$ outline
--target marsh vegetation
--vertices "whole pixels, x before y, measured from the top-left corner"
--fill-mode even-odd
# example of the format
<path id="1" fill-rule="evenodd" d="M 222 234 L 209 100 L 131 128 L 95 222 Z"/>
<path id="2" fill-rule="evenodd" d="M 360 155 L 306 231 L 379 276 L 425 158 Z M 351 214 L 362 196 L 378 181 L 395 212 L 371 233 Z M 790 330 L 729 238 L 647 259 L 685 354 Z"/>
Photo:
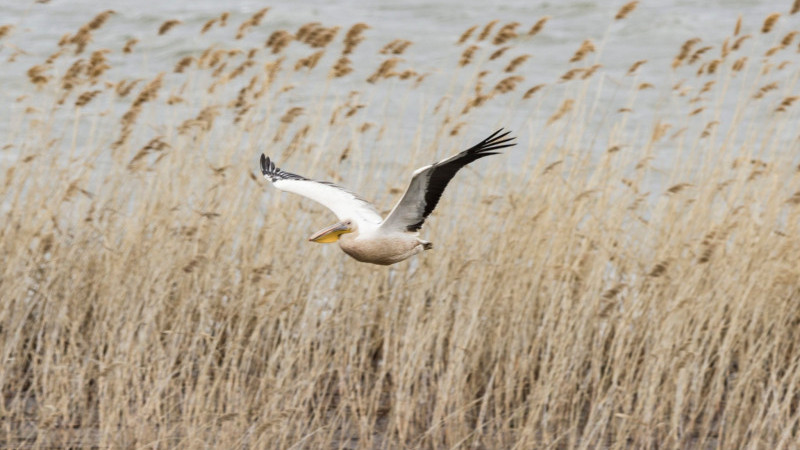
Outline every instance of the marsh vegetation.
<path id="1" fill-rule="evenodd" d="M 118 20 L 113 11 L 101 12 L 56 43 L 49 58 L 25 69 L 26 84 L 7 108 L 0 187 L 0 446 L 86 446 L 138 448 L 523 448 L 790 447 L 800 440 L 800 187 L 797 91 L 799 38 L 790 12 L 730 24 L 730 35 L 720 43 L 689 35 L 666 68 L 676 82 L 661 86 L 640 75 L 648 60 L 632 61 L 621 76 L 604 73 L 602 37 L 582 38 L 548 82 L 531 83 L 525 68 L 536 63 L 537 40 L 547 33 L 547 16 L 531 23 L 482 22 L 454 37 L 437 71 L 415 65 L 413 35 L 381 43 L 371 66 L 355 67 L 353 58 L 370 38 L 370 24 L 311 23 L 295 29 L 276 29 L 266 9 L 244 19 L 222 13 L 191 33 L 222 32 L 225 42 L 173 60 L 146 59 L 156 75 L 134 79 L 112 67 L 118 58 L 146 58 L 141 48 L 189 26 L 165 16 L 163 24 L 111 49 L 102 45 L 104 31 Z M 412 170 L 462 149 L 524 113 L 518 147 L 461 172 L 422 231 L 436 249 L 390 268 L 359 264 L 334 249 L 306 242 L 307 235 L 334 219 L 323 207 L 270 188 L 257 171 L 261 151 L 302 175 L 341 183 L 388 209 L 401 194 Z M 0 26 L 4 65 L 16 65 L 14 50 L 24 51 L 25 29 Z M 609 24 L 643 20 L 633 2 L 609 14 Z M 613 85 L 621 107 L 597 100 Z M 259 46 L 239 48 L 242 36 L 263 35 Z M 630 119 L 633 110 L 650 110 L 651 122 Z M 403 102 L 422 91 L 424 103 Z"/>

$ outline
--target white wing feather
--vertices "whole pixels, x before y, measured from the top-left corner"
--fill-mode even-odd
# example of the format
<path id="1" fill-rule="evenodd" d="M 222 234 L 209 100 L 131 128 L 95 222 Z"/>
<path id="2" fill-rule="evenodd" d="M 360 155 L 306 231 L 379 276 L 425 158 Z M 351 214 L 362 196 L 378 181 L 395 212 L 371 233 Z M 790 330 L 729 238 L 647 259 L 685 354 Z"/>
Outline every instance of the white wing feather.
<path id="1" fill-rule="evenodd" d="M 295 174 L 284 171 L 276 167 L 270 159 L 262 155 L 261 160 L 261 166 L 264 177 L 272 182 L 275 187 L 282 191 L 298 194 L 315 201 L 330 209 L 341 221 L 351 219 L 361 223 L 378 224 L 383 220 L 372 204 L 339 186 L 331 183 L 311 180 Z"/>

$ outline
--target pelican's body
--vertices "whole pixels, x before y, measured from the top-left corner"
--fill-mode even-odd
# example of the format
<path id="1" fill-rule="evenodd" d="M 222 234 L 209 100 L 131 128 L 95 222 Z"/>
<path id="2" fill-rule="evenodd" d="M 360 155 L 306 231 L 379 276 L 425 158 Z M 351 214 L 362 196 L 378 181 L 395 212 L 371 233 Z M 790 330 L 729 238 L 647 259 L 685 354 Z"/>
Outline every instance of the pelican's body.
<path id="1" fill-rule="evenodd" d="M 332 210 L 338 218 L 339 222 L 312 235 L 309 240 L 320 243 L 338 242 L 343 251 L 358 261 L 383 265 L 390 265 L 404 260 L 432 247 L 431 243 L 418 238 L 418 234 L 425 220 L 435 207 L 445 188 L 457 171 L 474 160 L 497 153 L 495 150 L 515 145 L 512 138 L 505 138 L 510 132 L 503 133 L 499 130 L 480 143 L 454 156 L 434 164 L 416 170 L 404 195 L 384 220 L 371 204 L 352 193 L 331 183 L 315 181 L 277 168 L 265 155 L 261 154 L 261 167 L 263 175 L 278 189 L 303 195 L 322 204 Z"/>
<path id="2" fill-rule="evenodd" d="M 390 265 L 402 261 L 423 251 L 432 248 L 432 243 L 417 238 L 417 233 L 403 232 L 379 232 L 373 231 L 368 233 L 355 232 L 342 234 L 338 241 L 340 248 L 350 256 L 359 261 L 383 265 Z"/>

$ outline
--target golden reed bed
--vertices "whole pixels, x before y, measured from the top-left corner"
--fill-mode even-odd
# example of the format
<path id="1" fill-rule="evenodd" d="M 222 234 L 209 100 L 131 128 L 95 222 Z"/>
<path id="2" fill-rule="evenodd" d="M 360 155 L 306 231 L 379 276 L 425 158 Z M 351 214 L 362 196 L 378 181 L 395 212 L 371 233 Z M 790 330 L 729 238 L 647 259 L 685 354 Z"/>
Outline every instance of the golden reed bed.
<path id="1" fill-rule="evenodd" d="M 224 32 L 228 43 L 165 61 L 142 49 L 189 26 L 172 19 L 112 49 L 101 46 L 103 32 L 121 18 L 107 10 L 60 40 L 50 58 L 19 71 L 28 80 L 2 115 L 8 124 L 0 182 L 0 387 L 0 446 L 43 448 L 74 446 L 124 448 L 793 448 L 800 439 L 800 195 L 797 124 L 798 36 L 790 12 L 737 22 L 724 42 L 707 42 L 689 35 L 670 66 L 656 69 L 674 74 L 675 84 L 657 86 L 640 74 L 648 61 L 631 61 L 626 75 L 607 75 L 598 58 L 604 42 L 596 38 L 577 41 L 567 70 L 545 83 L 529 83 L 524 69 L 536 63 L 537 39 L 547 32 L 547 17 L 531 24 L 488 22 L 456 36 L 438 73 L 413 67 L 414 40 L 384 42 L 369 67 L 354 64 L 371 32 L 368 24 L 308 24 L 293 30 L 276 30 L 266 9 L 245 20 L 226 13 L 187 33 Z M 305 242 L 309 233 L 332 218 L 324 209 L 268 188 L 258 174 L 257 157 L 266 147 L 283 163 L 362 192 L 390 192 L 375 202 L 388 208 L 401 193 L 409 173 L 531 109 L 538 112 L 518 132 L 519 147 L 460 175 L 458 189 L 449 189 L 423 232 L 438 247 L 392 268 L 361 265 L 338 252 Z M 388 111 L 390 101 L 421 91 L 429 97 L 414 123 Z M 27 31 L 3 25 L 4 64 L 13 65 Z M 119 58 L 144 58 L 156 73 L 146 80 L 113 70 Z M 597 100 L 602 82 L 613 81 L 627 106 L 610 110 Z M 609 22 L 640 20 L 633 1 L 609 16 Z M 633 112 L 652 109 L 654 120 L 631 127 Z M 239 39 L 262 34 L 260 46 L 238 48 Z M 638 97 L 658 91 L 664 101 L 640 105 Z M 608 139 L 594 140 L 599 116 Z M 734 108 L 723 110 L 721 98 L 734 99 Z M 428 87 L 444 81 L 447 93 Z"/>

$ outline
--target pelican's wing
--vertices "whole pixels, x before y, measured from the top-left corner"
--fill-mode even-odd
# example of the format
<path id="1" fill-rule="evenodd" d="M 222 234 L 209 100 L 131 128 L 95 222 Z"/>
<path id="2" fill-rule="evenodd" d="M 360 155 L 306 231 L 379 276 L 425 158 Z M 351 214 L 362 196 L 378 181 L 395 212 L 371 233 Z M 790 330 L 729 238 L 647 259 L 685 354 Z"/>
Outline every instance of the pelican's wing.
<path id="1" fill-rule="evenodd" d="M 515 137 L 507 137 L 510 131 L 501 134 L 502 128 L 478 144 L 454 156 L 434 164 L 420 168 L 414 172 L 410 183 L 405 193 L 381 225 L 381 229 L 414 232 L 419 230 L 428 216 L 435 208 L 448 183 L 462 167 L 480 158 L 498 153 L 497 150 L 515 145 L 512 141 Z"/>
<path id="2" fill-rule="evenodd" d="M 301 176 L 281 170 L 262 153 L 260 161 L 262 173 L 266 179 L 270 180 L 277 189 L 298 194 L 315 201 L 330 209 L 340 220 L 352 219 L 358 222 L 363 221 L 377 224 L 381 222 L 382 218 L 370 203 L 362 199 L 356 195 L 332 183 L 311 180 Z"/>

